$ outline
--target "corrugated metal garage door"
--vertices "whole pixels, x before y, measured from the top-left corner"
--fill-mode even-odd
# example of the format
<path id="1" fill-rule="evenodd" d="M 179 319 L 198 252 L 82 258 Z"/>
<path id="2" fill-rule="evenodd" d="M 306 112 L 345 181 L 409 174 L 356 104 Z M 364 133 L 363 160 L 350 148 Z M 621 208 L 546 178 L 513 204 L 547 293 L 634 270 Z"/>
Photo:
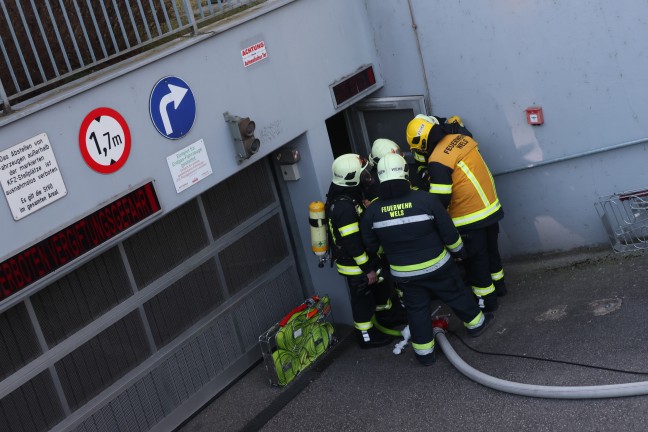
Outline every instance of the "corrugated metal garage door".
<path id="1" fill-rule="evenodd" d="M 176 424 L 230 383 L 260 358 L 258 336 L 287 311 L 304 298 L 276 187 L 268 160 L 263 160 L 249 167 L 175 210 L 0 314 L 0 430 L 13 432 L 49 430 L 110 431 L 144 431 Z"/>

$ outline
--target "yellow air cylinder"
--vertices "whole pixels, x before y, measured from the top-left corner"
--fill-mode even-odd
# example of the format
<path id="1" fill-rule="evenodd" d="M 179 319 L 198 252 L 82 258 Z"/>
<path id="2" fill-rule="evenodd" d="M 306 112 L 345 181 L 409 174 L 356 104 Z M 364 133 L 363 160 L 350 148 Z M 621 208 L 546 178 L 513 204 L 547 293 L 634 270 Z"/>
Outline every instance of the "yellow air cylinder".
<path id="1" fill-rule="evenodd" d="M 309 219 L 311 239 L 312 247 L 312 251 L 318 256 L 324 256 L 326 253 L 328 248 L 327 237 L 327 227 L 325 221 L 325 206 L 323 202 L 319 201 L 309 203 Z"/>

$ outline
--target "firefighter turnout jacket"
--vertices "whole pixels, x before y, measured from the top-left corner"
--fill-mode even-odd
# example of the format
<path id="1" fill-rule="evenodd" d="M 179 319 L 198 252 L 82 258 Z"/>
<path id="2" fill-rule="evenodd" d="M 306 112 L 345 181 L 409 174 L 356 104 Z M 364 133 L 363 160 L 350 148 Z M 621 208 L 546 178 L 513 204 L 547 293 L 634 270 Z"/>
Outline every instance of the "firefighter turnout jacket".
<path id="1" fill-rule="evenodd" d="M 369 273 L 374 269 L 369 256 L 366 251 L 360 235 L 360 219 L 365 209 L 360 200 L 361 198 L 359 188 L 345 188 L 332 184 L 327 195 L 326 214 L 329 224 L 329 228 L 332 240 L 330 245 L 338 272 L 345 276 L 359 276 Z"/>
<path id="2" fill-rule="evenodd" d="M 447 212 L 437 197 L 424 191 L 410 189 L 407 180 L 386 181 L 401 190 L 394 194 L 380 194 L 380 198 L 373 202 L 366 211 L 361 222 L 362 239 L 370 252 L 377 251 L 380 245 L 389 260 L 391 273 L 395 280 L 410 280 L 422 278 L 439 269 L 451 259 L 451 253 L 460 256 L 463 251 L 463 244 L 458 232 Z"/>
<path id="3" fill-rule="evenodd" d="M 455 225 L 459 230 L 481 228 L 492 224 L 500 220 L 503 216 L 503 212 L 496 190 L 493 178 L 491 173 L 479 152 L 477 142 L 468 136 L 459 134 L 450 134 L 444 136 L 436 145 L 428 160 L 428 167 L 430 182 L 429 192 L 437 195 L 448 211 Z"/>

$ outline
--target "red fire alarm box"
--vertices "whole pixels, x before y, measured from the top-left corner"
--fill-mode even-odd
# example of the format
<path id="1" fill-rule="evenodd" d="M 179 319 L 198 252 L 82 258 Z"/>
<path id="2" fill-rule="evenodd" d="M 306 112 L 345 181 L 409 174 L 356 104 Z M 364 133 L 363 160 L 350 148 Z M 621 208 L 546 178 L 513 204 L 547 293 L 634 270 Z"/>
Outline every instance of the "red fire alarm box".
<path id="1" fill-rule="evenodd" d="M 542 107 L 536 106 L 533 107 L 529 107 L 525 109 L 528 125 L 542 125 L 544 121 Z"/>

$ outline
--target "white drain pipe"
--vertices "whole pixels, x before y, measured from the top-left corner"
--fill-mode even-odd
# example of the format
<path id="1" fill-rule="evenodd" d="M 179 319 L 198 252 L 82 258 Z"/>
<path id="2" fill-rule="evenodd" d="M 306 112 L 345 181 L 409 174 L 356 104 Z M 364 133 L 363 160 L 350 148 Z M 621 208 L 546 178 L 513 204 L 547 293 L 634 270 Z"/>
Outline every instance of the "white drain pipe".
<path id="1" fill-rule="evenodd" d="M 470 379 L 484 386 L 507 393 L 539 398 L 562 399 L 593 399 L 648 395 L 648 381 L 618 384 L 593 386 L 548 386 L 527 384 L 503 380 L 486 374 L 477 370 L 465 362 L 454 350 L 446 337 L 445 332 L 442 328 L 434 327 L 435 339 L 452 365 L 464 375 Z"/>

